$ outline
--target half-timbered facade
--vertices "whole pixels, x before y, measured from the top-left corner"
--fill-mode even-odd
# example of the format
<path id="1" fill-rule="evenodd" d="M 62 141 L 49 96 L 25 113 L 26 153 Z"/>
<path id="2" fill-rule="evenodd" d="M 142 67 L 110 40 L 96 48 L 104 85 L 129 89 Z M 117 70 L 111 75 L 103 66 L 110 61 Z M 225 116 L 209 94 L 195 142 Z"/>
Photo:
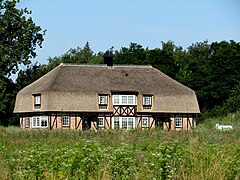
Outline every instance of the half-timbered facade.
<path id="1" fill-rule="evenodd" d="M 159 128 L 170 130 L 188 130 L 195 126 L 195 120 L 196 114 L 200 112 L 196 96 L 194 91 L 172 79 L 163 73 L 151 66 L 111 65 L 92 65 L 70 64 L 62 64 L 57 67 L 39 79 L 23 89 L 17 94 L 14 112 L 20 115 L 20 127 L 28 129 L 58 129 L 56 128 L 67 129 L 84 130 L 91 129 L 95 130 L 102 129 L 131 129 L 140 128 L 144 129 Z"/>

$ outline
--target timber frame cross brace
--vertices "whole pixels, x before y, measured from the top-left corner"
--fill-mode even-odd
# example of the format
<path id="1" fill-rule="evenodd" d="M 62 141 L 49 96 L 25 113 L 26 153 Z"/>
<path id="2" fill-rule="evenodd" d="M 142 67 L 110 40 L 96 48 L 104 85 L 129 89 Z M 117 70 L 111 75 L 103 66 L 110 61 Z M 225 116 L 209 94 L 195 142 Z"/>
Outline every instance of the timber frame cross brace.
<path id="1" fill-rule="evenodd" d="M 134 116 L 135 114 L 135 107 L 131 106 L 126 106 L 120 107 L 122 106 L 117 106 L 115 107 L 114 108 L 115 112 L 113 113 L 116 115 L 122 116 L 123 115 L 130 116 Z"/>

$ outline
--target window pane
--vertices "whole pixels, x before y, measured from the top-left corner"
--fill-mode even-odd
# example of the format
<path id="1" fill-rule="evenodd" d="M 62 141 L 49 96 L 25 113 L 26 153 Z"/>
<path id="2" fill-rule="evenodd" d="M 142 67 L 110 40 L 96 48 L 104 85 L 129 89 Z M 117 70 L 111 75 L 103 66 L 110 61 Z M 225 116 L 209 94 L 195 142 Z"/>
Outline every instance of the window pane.
<path id="1" fill-rule="evenodd" d="M 123 129 L 127 129 L 127 126 L 128 122 L 127 124 L 128 120 L 127 118 L 122 118 L 122 127 Z"/>
<path id="2" fill-rule="evenodd" d="M 39 96 L 36 96 L 34 97 L 35 101 L 35 105 L 40 105 L 41 103 L 41 96 L 37 95 Z"/>
<path id="3" fill-rule="evenodd" d="M 182 127 L 182 117 L 176 117 L 175 120 L 175 125 L 176 123 L 175 127 Z"/>
<path id="4" fill-rule="evenodd" d="M 36 117 L 33 117 L 32 119 L 33 123 L 33 127 L 36 127 L 36 119 L 37 121 Z"/>
<path id="5" fill-rule="evenodd" d="M 119 95 L 113 95 L 113 104 L 116 105 L 120 104 L 119 99 Z"/>
<path id="6" fill-rule="evenodd" d="M 69 126 L 70 124 L 70 117 L 68 116 L 63 116 L 62 119 L 62 126 Z"/>
<path id="7" fill-rule="evenodd" d="M 130 95 L 132 96 L 128 96 L 128 103 L 129 105 L 133 105 L 134 103 L 134 98 L 133 97 L 135 96 Z"/>
<path id="8" fill-rule="evenodd" d="M 143 99 L 143 105 L 151 105 L 151 96 L 144 96 Z"/>
<path id="9" fill-rule="evenodd" d="M 114 129 L 119 129 L 119 117 L 114 117 Z"/>
<path id="10" fill-rule="evenodd" d="M 36 126 L 39 127 L 40 125 L 40 117 L 37 117 L 36 120 Z"/>
<path id="11" fill-rule="evenodd" d="M 104 127 L 104 118 L 102 117 L 98 117 L 98 126 L 103 127 Z"/>
<path id="12" fill-rule="evenodd" d="M 48 117 L 46 116 L 41 116 L 41 127 L 47 127 L 48 123 L 47 120 L 48 122 Z"/>
<path id="13" fill-rule="evenodd" d="M 133 129 L 134 127 L 134 119 L 132 118 L 128 118 L 128 129 Z"/>
<path id="14" fill-rule="evenodd" d="M 127 102 L 127 96 L 122 96 L 122 104 L 127 104 L 128 100 Z"/>
<path id="15" fill-rule="evenodd" d="M 107 104 L 107 96 L 100 96 L 99 99 L 99 104 L 105 104 L 103 105 Z"/>
<path id="16" fill-rule="evenodd" d="M 25 127 L 28 128 L 30 127 L 30 119 L 31 118 L 27 117 L 25 119 Z"/>
<path id="17" fill-rule="evenodd" d="M 148 127 L 148 117 L 142 117 L 142 127 Z"/>

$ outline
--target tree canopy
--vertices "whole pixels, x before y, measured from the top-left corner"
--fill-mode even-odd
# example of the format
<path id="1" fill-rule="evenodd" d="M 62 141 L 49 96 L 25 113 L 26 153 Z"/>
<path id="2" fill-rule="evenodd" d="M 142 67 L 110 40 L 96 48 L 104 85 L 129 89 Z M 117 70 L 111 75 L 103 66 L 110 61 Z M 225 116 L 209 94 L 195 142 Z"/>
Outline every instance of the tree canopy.
<path id="1" fill-rule="evenodd" d="M 13 73 L 16 73 L 18 69 L 18 65 L 21 64 L 26 65 L 31 63 L 32 58 L 36 57 L 36 53 L 35 51 L 37 46 L 41 47 L 45 30 L 43 33 L 41 27 L 35 24 L 30 16 L 31 12 L 26 9 L 17 9 L 16 5 L 18 1 L 13 0 L 9 1 L 0 0 L 0 61 L 0 75 L 9 76 Z"/>
<path id="2" fill-rule="evenodd" d="M 13 74 L 17 73 L 20 64 L 25 66 L 31 64 L 31 59 L 36 58 L 36 48 L 41 46 L 44 39 L 43 37 L 45 33 L 40 27 L 35 24 L 30 16 L 31 12 L 25 8 L 26 9 L 18 9 L 16 6 L 19 1 L 13 0 L 10 1 L 6 0 L 0 0 L 0 124 L 7 125 L 12 121 L 12 113 L 16 91 L 16 85 L 9 77 Z"/>

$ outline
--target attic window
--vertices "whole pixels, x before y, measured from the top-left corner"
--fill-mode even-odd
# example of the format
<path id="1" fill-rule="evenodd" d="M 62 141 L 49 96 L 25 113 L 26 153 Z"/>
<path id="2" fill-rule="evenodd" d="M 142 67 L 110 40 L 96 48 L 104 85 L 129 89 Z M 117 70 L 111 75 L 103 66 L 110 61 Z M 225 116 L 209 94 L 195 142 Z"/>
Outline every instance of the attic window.
<path id="1" fill-rule="evenodd" d="M 143 98 L 143 109 L 151 109 L 152 107 L 152 96 L 148 95 L 144 95 Z"/>
<path id="2" fill-rule="evenodd" d="M 107 103 L 108 105 L 107 100 L 107 95 L 99 95 L 99 109 L 107 109 Z"/>
<path id="3" fill-rule="evenodd" d="M 36 94 L 38 95 L 33 95 L 34 97 L 34 109 L 41 109 L 41 94 Z"/>

